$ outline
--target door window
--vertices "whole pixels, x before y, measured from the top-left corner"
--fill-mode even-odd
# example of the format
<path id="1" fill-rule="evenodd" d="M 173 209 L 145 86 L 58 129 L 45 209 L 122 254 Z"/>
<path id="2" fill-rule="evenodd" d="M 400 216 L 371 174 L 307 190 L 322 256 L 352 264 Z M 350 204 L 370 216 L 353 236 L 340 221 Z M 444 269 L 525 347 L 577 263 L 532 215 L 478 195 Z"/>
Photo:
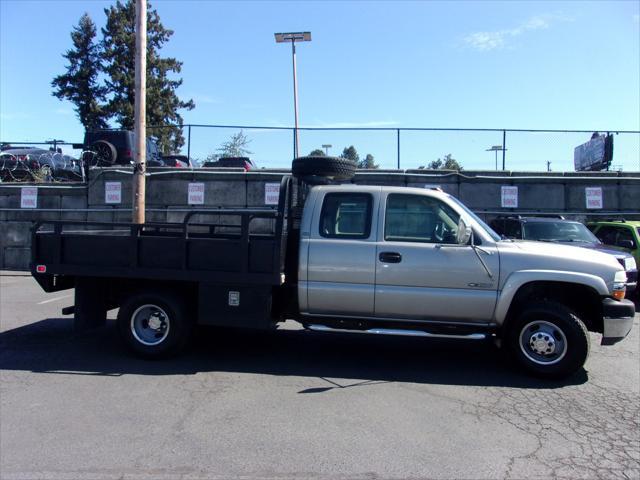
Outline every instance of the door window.
<path id="1" fill-rule="evenodd" d="M 459 215 L 445 203 L 435 198 L 417 195 L 397 194 L 390 194 L 387 199 L 387 204 L 385 220 L 385 241 L 393 241 L 439 243 L 455 244 L 459 219 Z"/>
<path id="2" fill-rule="evenodd" d="M 356 193 L 330 193 L 325 196 L 321 212 L 320 227 L 320 235 L 327 238 L 364 239 L 370 237 L 371 223 L 372 199 L 371 194 Z"/>
<path id="3" fill-rule="evenodd" d="M 518 239 L 522 238 L 522 229 L 520 221 L 514 220 L 507 220 L 505 223 L 505 230 L 504 234 L 507 238 L 514 239 Z"/>
<path id="4" fill-rule="evenodd" d="M 604 226 L 598 230 L 597 229 L 596 235 L 604 244 L 615 245 L 616 241 L 616 231 L 615 227 L 608 226 Z"/>

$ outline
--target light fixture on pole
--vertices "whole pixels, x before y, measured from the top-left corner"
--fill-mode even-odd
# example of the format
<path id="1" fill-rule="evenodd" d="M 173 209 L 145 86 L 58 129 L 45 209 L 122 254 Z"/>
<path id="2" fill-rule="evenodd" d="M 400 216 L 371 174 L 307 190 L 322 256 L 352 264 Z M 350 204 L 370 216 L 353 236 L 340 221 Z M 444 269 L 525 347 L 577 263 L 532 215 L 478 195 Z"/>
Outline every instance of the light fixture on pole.
<path id="1" fill-rule="evenodd" d="M 297 89 L 296 58 L 296 54 L 295 43 L 298 42 L 311 41 L 311 32 L 289 32 L 285 33 L 274 33 L 276 43 L 291 43 L 292 47 L 293 80 L 294 98 L 294 115 L 295 119 L 294 140 L 294 158 L 298 156 L 299 137 L 298 132 L 298 112 Z"/>
<path id="2" fill-rule="evenodd" d="M 501 151 L 503 152 L 507 150 L 501 145 L 495 145 L 485 150 L 486 151 L 494 151 L 495 153 L 495 169 L 498 170 L 498 167 L 497 152 Z M 504 165 L 503 168 L 504 170 Z"/>
<path id="3" fill-rule="evenodd" d="M 324 147 L 326 156 L 328 156 L 328 152 L 329 148 L 333 147 L 332 146 L 331 144 L 323 144 L 322 147 L 323 149 Z"/>

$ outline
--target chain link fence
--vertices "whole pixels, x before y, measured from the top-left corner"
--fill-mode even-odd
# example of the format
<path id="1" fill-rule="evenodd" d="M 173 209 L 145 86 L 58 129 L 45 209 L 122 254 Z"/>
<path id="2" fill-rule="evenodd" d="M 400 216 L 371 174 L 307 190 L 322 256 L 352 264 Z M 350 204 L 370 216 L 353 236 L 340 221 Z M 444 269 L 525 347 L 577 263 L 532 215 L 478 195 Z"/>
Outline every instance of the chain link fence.
<path id="1" fill-rule="evenodd" d="M 302 156 L 316 150 L 321 150 L 332 156 L 339 156 L 344 148 L 354 145 L 362 160 L 370 153 L 380 169 L 400 169 L 404 170 L 426 168 L 434 161 L 450 155 L 466 170 L 557 171 L 574 171 L 574 148 L 588 141 L 593 132 L 584 130 L 459 129 L 449 128 L 340 128 L 303 127 L 299 129 L 299 151 Z M 269 127 L 246 125 L 182 125 L 185 143 L 180 154 L 187 156 L 195 167 L 221 153 L 221 146 L 241 130 L 249 141 L 244 147 L 258 168 L 289 168 L 293 157 L 295 129 L 290 127 Z M 610 170 L 640 172 L 640 131 L 599 130 L 600 133 L 612 133 L 614 140 L 614 152 Z M 48 162 L 28 157 L 28 162 L 11 162 L 9 156 L 2 154 L 0 169 L 6 172 L 0 176 L 4 181 L 15 181 L 29 176 L 18 175 L 19 171 L 8 169 L 8 165 L 26 166 L 33 173 Z M 66 164 L 74 166 L 73 159 L 82 159 L 82 151 L 68 148 L 74 144 L 61 142 L 57 144 L 65 149 Z M 150 137 L 161 128 L 177 128 L 150 126 L 146 132 Z M 22 146 L 25 142 L 3 142 L 3 145 Z M 30 146 L 47 144 L 47 142 L 28 142 Z M 74 180 L 83 180 L 78 175 L 72 174 Z M 57 152 L 50 152 L 50 158 Z"/>
<path id="2" fill-rule="evenodd" d="M 449 155 L 467 170 L 558 171 L 574 171 L 574 148 L 588 141 L 594 131 L 559 130 L 475 129 L 419 128 L 328 128 L 304 127 L 299 129 L 299 153 L 304 156 L 315 150 L 321 150 L 330 155 L 339 156 L 344 148 L 354 145 L 361 159 L 370 153 L 381 169 L 410 169 L 427 168 L 431 162 Z M 195 165 L 220 153 L 220 146 L 241 130 L 250 142 L 244 147 L 251 153 L 247 154 L 260 168 L 288 168 L 293 157 L 295 129 L 287 127 L 265 127 L 246 125 L 187 125 L 182 128 L 185 136 L 185 144 L 181 153 L 189 156 Z M 614 153 L 610 170 L 640 171 L 640 131 L 623 131 L 599 130 L 599 133 L 611 133 L 614 138 Z"/>

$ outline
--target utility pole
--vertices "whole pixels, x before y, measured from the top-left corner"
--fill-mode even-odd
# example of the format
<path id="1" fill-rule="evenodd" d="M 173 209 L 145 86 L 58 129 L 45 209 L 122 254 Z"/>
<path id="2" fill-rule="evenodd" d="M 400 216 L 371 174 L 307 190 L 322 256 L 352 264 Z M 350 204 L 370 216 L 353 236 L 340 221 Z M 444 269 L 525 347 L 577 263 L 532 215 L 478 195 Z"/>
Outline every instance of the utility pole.
<path id="1" fill-rule="evenodd" d="M 135 74 L 135 124 L 134 128 L 135 136 L 135 159 L 133 181 L 133 202 L 132 223 L 139 224 L 145 224 L 145 202 L 146 186 L 145 182 L 146 158 L 146 81 L 147 23 L 147 0 L 136 0 L 136 39 Z"/>

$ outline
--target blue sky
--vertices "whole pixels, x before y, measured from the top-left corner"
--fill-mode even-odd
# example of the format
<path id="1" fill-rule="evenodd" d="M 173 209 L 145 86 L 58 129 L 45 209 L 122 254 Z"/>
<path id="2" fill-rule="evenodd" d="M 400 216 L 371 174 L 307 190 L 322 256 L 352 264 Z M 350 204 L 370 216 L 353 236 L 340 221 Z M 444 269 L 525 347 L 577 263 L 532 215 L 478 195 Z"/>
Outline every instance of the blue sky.
<path id="1" fill-rule="evenodd" d="M 333 127 L 425 127 L 602 130 L 640 130 L 640 5 L 639 1 L 573 2 L 387 2 L 381 1 L 261 2 L 185 1 L 165 0 L 152 2 L 165 26 L 176 32 L 162 52 L 184 62 L 179 96 L 195 99 L 196 109 L 183 113 L 185 123 L 278 126 L 293 126 L 291 47 L 274 42 L 273 32 L 311 30 L 312 42 L 298 45 L 300 126 Z M 81 141 L 84 132 L 70 105 L 51 96 L 50 79 L 64 71 L 63 53 L 71 46 L 70 31 L 86 10 L 100 28 L 106 19 L 102 10 L 113 2 L 93 1 L 24 1 L 0 0 L 0 141 L 41 141 L 55 137 L 71 142 Z M 404 132 L 401 137 L 402 168 L 415 168 L 450 152 L 467 169 L 494 169 L 494 154 L 485 149 L 502 143 L 502 133 Z M 589 134 L 543 134 L 507 133 L 507 169 L 544 171 L 548 159 L 553 170 L 573 170 L 573 147 L 588 140 Z M 335 155 L 352 143 L 362 155 L 372 153 L 383 168 L 396 166 L 396 132 L 312 132 L 302 131 L 300 151 L 305 153 L 327 142 Z M 246 130 L 254 158 L 261 167 L 289 166 L 292 141 L 290 132 Z M 620 135 L 615 138 L 614 164 L 626 170 L 640 170 L 640 135 Z M 192 155 L 203 157 L 212 152 L 236 130 L 192 129 Z"/>

